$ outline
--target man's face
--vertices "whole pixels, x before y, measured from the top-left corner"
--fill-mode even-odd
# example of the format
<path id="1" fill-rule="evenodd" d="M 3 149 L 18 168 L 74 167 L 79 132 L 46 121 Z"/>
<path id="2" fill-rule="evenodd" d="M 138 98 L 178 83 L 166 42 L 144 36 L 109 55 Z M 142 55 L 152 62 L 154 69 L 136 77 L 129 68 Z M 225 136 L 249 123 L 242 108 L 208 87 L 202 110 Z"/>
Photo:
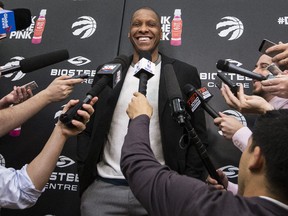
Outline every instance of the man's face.
<path id="1" fill-rule="evenodd" d="M 266 68 L 272 63 L 272 61 L 271 57 L 268 56 L 264 54 L 265 55 L 261 55 L 261 56 L 258 60 L 258 61 L 255 66 L 254 72 L 261 75 L 266 76 L 270 73 L 269 72 Z M 256 80 L 253 80 L 253 94 L 262 96 L 260 95 L 263 93 L 262 88 L 261 82 Z"/>
<path id="2" fill-rule="evenodd" d="M 158 51 L 158 47 L 162 34 L 160 21 L 157 16 L 153 11 L 146 9 L 141 9 L 137 11 L 136 11 L 133 16 L 131 20 L 130 29 L 128 36 L 135 50 L 139 53 L 139 51 L 149 51 L 152 53 L 155 51 L 159 52 Z"/>

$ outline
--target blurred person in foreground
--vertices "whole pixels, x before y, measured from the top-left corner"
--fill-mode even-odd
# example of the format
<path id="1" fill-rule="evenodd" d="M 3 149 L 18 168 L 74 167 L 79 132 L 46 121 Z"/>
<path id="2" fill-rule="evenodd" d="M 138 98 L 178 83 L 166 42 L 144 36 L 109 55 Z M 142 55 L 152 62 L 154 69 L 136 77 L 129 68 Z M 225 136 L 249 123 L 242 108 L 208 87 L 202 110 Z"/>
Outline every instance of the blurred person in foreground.
<path id="1" fill-rule="evenodd" d="M 288 138 L 288 110 L 277 110 L 269 111 L 258 118 L 247 148 L 242 154 L 239 166 L 239 188 L 238 195 L 234 195 L 230 192 L 222 191 L 210 186 L 194 178 L 188 177 L 171 170 L 168 166 L 162 165 L 157 161 L 150 147 L 149 132 L 149 123 L 153 112 L 152 108 L 145 97 L 139 93 L 135 93 L 128 107 L 127 112 L 131 120 L 122 150 L 121 159 L 121 169 L 129 184 L 134 194 L 150 215 L 157 216 L 197 215 L 201 216 L 210 215 L 279 215 L 288 215 L 288 189 L 286 185 L 288 180 L 288 146 L 286 142 Z"/>

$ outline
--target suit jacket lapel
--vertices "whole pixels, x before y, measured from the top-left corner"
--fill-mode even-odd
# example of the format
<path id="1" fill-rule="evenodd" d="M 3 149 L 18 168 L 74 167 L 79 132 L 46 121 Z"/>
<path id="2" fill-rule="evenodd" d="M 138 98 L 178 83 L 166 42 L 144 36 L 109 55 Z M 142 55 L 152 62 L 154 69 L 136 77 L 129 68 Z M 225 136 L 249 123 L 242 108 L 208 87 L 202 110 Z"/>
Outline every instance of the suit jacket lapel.
<path id="1" fill-rule="evenodd" d="M 174 60 L 160 53 L 161 55 L 161 72 L 160 76 L 159 91 L 159 102 L 158 107 L 159 111 L 158 115 L 159 113 L 160 122 L 162 118 L 162 114 L 166 104 L 168 101 L 168 97 L 166 89 L 166 85 L 165 81 L 164 76 L 165 71 L 163 69 L 166 64 L 173 64 Z"/>

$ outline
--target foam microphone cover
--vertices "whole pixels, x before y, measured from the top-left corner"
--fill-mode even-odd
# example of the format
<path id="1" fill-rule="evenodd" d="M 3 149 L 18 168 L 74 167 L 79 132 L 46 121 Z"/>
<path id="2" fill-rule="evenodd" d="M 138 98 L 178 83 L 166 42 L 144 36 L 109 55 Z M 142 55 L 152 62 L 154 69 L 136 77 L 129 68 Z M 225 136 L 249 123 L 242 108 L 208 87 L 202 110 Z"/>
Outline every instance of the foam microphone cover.
<path id="1" fill-rule="evenodd" d="M 31 24 L 31 11 L 29 9 L 23 8 L 20 8 L 16 9 L 11 9 L 14 13 L 15 22 L 16 30 L 16 31 L 21 30 L 28 28 Z"/>
<path id="2" fill-rule="evenodd" d="M 25 73 L 31 72 L 44 67 L 66 60 L 69 58 L 69 54 L 67 50 L 65 48 L 64 50 L 60 50 L 52 52 L 45 54 L 40 55 L 33 57 L 27 58 L 20 61 L 20 64 L 21 70 L 24 74 Z"/>
<path id="3" fill-rule="evenodd" d="M 139 52 L 139 61 L 143 58 L 148 59 L 146 60 L 152 61 L 152 56 L 150 52 L 148 51 L 143 51 Z"/>

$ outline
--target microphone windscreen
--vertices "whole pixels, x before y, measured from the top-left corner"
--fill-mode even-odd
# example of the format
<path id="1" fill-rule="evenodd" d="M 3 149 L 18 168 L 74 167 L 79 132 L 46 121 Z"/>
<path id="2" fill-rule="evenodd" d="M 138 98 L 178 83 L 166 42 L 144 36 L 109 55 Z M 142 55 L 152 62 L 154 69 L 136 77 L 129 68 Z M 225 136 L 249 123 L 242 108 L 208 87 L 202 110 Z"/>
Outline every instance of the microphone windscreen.
<path id="1" fill-rule="evenodd" d="M 164 78 L 166 86 L 167 91 L 168 99 L 171 100 L 175 98 L 182 98 L 181 89 L 180 89 L 178 81 L 173 67 L 172 64 L 166 64 L 164 67 L 163 72 L 164 70 Z"/>
<path id="2" fill-rule="evenodd" d="M 60 50 L 52 52 L 45 54 L 40 55 L 33 57 L 27 58 L 20 61 L 20 64 L 21 70 L 24 74 L 25 73 L 31 72 L 44 67 L 66 60 L 69 58 L 69 54 L 67 50 L 65 48 L 64 50 Z"/>
<path id="3" fill-rule="evenodd" d="M 31 24 L 31 11 L 29 9 L 23 8 L 19 8 L 17 9 L 12 9 L 13 13 L 14 11 L 14 15 L 15 21 L 16 31 L 21 30 L 28 28 Z"/>
<path id="4" fill-rule="evenodd" d="M 194 93 L 196 89 L 193 85 L 189 84 L 187 84 L 183 87 L 183 91 L 185 95 L 189 97 L 192 93 Z"/>
<path id="5" fill-rule="evenodd" d="M 139 60 L 141 60 L 143 58 L 148 59 L 146 60 L 152 61 L 152 57 L 150 52 L 148 51 L 140 51 L 139 54 Z"/>
<path id="6" fill-rule="evenodd" d="M 229 67 L 229 62 L 224 60 L 218 60 L 217 64 L 216 65 L 217 69 L 224 71 L 227 71 Z"/>
<path id="7" fill-rule="evenodd" d="M 99 94 L 110 81 L 113 78 L 110 76 L 102 76 L 89 92 L 85 95 L 90 95 L 95 96 Z M 122 70 L 121 68 L 121 72 L 127 68 L 129 64 L 129 59 L 127 56 L 123 55 L 118 55 L 120 56 L 115 57 L 115 59 L 107 64 L 121 64 Z M 119 70 L 119 67 L 116 68 L 112 70 Z"/>
<path id="8" fill-rule="evenodd" d="M 130 64 L 130 62 L 129 58 L 125 55 L 120 55 L 118 56 L 111 62 L 116 63 L 120 63 L 122 67 L 122 71 L 127 68 Z"/>

